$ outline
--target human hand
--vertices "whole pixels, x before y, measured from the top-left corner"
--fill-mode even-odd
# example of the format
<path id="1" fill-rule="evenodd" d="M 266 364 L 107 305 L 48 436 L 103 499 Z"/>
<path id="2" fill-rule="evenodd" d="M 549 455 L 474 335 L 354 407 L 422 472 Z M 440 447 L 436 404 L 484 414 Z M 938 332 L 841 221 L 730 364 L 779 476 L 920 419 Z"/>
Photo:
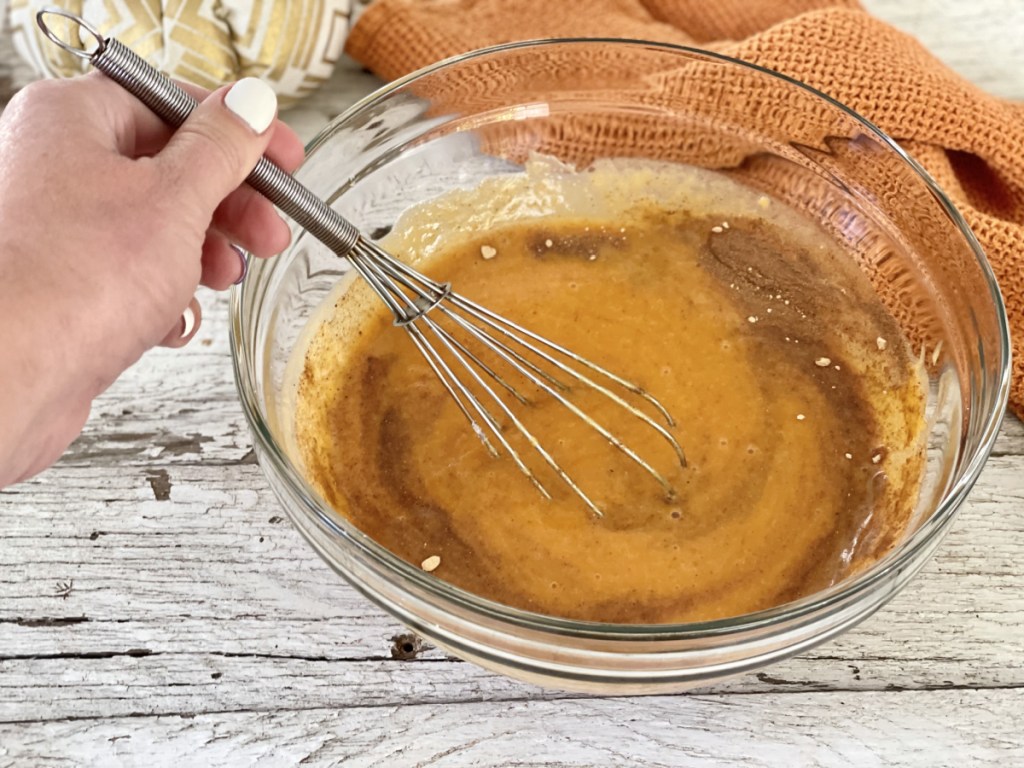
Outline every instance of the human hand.
<path id="1" fill-rule="evenodd" d="M 32 475 L 52 463 L 82 429 L 92 401 L 148 349 L 156 345 L 181 346 L 193 336 L 201 319 L 193 294 L 199 284 L 222 290 L 243 276 L 243 263 L 233 243 L 260 257 L 272 256 L 289 244 L 289 229 L 268 201 L 241 183 L 264 152 L 287 170 L 295 169 L 304 154 L 300 140 L 276 118 L 276 99 L 268 86 L 251 79 L 213 93 L 183 85 L 202 103 L 174 134 L 138 100 L 103 76 L 95 73 L 71 80 L 38 82 L 24 89 L 10 102 L 0 122 L 0 487 Z"/>

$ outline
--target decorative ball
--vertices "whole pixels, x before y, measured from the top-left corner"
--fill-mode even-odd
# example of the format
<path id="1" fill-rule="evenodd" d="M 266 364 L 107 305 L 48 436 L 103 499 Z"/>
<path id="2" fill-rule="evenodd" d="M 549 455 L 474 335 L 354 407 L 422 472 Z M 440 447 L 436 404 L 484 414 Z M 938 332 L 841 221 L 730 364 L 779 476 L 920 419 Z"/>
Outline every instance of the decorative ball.
<path id="1" fill-rule="evenodd" d="M 90 22 L 106 36 L 117 38 L 166 75 L 211 89 L 247 76 L 259 77 L 271 85 L 285 104 L 305 96 L 328 78 L 342 52 L 350 21 L 353 0 L 66 0 L 58 5 Z M 71 76 L 87 69 L 87 62 L 63 50 L 46 39 L 36 23 L 36 12 L 49 2 L 33 0 L 10 0 L 8 21 L 17 51 L 43 76 Z M 94 42 L 83 29 L 80 36 L 63 38 L 78 48 L 89 49 Z"/>

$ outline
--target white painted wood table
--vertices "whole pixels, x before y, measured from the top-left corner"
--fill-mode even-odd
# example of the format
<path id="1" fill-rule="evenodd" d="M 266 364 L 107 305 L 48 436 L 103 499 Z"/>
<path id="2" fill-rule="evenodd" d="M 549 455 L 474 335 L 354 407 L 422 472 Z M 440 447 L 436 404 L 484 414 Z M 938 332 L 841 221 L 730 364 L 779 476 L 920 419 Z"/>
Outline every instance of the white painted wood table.
<path id="1" fill-rule="evenodd" d="M 131 765 L 435 765 L 863 766 L 1024 765 L 1024 427 L 1010 416 L 976 489 L 935 558 L 906 590 L 873 618 L 837 640 L 759 673 L 684 695 L 641 698 L 593 698 L 541 691 L 486 672 L 429 648 L 410 661 L 392 659 L 392 638 L 403 629 L 334 576 L 286 522 L 255 463 L 231 377 L 224 298 L 203 294 L 205 317 L 199 337 L 185 350 L 152 352 L 99 400 L 84 434 L 50 472 L 0 494 L 0 766 Z M 910 2 L 871 0 L 868 8 L 919 35 L 935 52 L 977 83 L 1004 96 L 1024 99 L 1024 4 L 1017 0 Z M 326 88 L 287 116 L 306 138 L 375 82 L 349 62 Z M 28 78 L 4 40 L 0 52 L 0 87 L 9 92 Z"/>

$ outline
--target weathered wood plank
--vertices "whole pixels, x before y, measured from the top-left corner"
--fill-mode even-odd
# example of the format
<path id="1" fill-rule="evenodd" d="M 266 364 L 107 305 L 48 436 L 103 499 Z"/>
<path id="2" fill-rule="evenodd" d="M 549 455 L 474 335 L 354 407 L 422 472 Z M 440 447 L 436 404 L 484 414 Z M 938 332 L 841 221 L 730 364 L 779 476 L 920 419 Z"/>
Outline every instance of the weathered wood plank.
<path id="1" fill-rule="evenodd" d="M 1021 67 L 1024 62 L 1024 5 L 1016 0 L 990 0 L 968 3 L 957 0 L 860 0 L 864 8 L 876 16 L 913 35 L 950 68 L 990 93 L 1006 98 L 1024 100 L 1024 80 L 1021 76 Z"/>
<path id="2" fill-rule="evenodd" d="M 1003 421 L 1001 429 L 992 453 L 996 456 L 1024 456 L 1024 424 L 1012 414 L 1007 414 Z"/>
<path id="3" fill-rule="evenodd" d="M 1024 737 L 1005 713 L 1021 709 L 1023 690 L 937 691 L 907 693 L 760 695 L 713 695 L 559 701 L 525 701 L 385 707 L 210 714 L 194 716 L 114 718 L 0 726 L 0 756 L 11 763 L 51 768 L 86 764 L 168 766 L 193 765 L 327 766 L 342 763 L 353 768 L 404 766 L 506 766 L 556 768 L 603 765 L 670 767 L 848 766 L 854 768 L 1012 765 L 1024 752 Z"/>
<path id="4" fill-rule="evenodd" d="M 407 665 L 389 661 L 391 639 L 401 628 L 344 584 L 313 554 L 287 522 L 254 466 L 164 465 L 157 462 L 146 469 L 60 467 L 5 495 L 0 523 L 0 690 L 7 688 L 14 711 L 5 708 L 0 694 L 0 720 L 255 708 L 270 702 L 342 708 L 376 695 L 384 704 L 538 696 L 538 691 L 448 660 L 436 649 Z M 861 627 L 813 652 L 727 684 L 719 690 L 744 692 L 1024 685 L 1024 574 L 1018 565 L 1024 534 L 1024 494 L 1016 458 L 996 457 L 936 557 L 901 596 Z M 68 511 L 67 487 L 76 488 L 75 510 Z M 167 473 L 154 489 L 153 471 Z M 258 688 L 231 683 L 259 679 Z M 67 686 L 70 669 L 80 684 Z"/>
<path id="5" fill-rule="evenodd" d="M 522 684 L 462 662 L 440 658 L 401 662 L 390 659 L 356 660 L 310 656 L 306 658 L 252 654 L 191 653 L 146 655 L 149 649 L 124 647 L 116 655 L 68 653 L 51 658 L 0 660 L 0 723 L 122 716 L 190 714 L 197 715 L 229 711 L 274 711 L 311 708 L 342 710 L 357 707 L 581 698 L 577 695 Z M 994 671 L 985 683 L 962 672 L 963 664 L 949 657 L 904 659 L 890 657 L 852 660 L 836 656 L 798 659 L 712 687 L 701 689 L 695 693 L 746 695 L 797 695 L 820 692 L 843 693 L 854 698 L 873 692 L 945 690 L 1024 689 L 1021 670 Z M 877 675 L 884 670 L 892 673 L 891 679 Z"/>

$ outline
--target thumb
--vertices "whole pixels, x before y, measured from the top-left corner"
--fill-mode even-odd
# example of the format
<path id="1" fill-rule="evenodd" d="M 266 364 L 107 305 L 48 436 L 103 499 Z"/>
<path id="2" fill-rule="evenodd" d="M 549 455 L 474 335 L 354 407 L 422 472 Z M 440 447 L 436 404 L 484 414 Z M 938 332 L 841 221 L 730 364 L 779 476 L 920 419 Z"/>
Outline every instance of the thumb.
<path id="1" fill-rule="evenodd" d="M 163 165 L 167 178 L 174 180 L 175 191 L 183 196 L 182 202 L 198 206 L 209 217 L 220 202 L 240 185 L 256 165 L 269 142 L 277 109 L 276 95 L 269 85 L 256 78 L 245 78 L 228 87 L 216 90 L 198 105 L 157 156 L 158 162 Z"/>

